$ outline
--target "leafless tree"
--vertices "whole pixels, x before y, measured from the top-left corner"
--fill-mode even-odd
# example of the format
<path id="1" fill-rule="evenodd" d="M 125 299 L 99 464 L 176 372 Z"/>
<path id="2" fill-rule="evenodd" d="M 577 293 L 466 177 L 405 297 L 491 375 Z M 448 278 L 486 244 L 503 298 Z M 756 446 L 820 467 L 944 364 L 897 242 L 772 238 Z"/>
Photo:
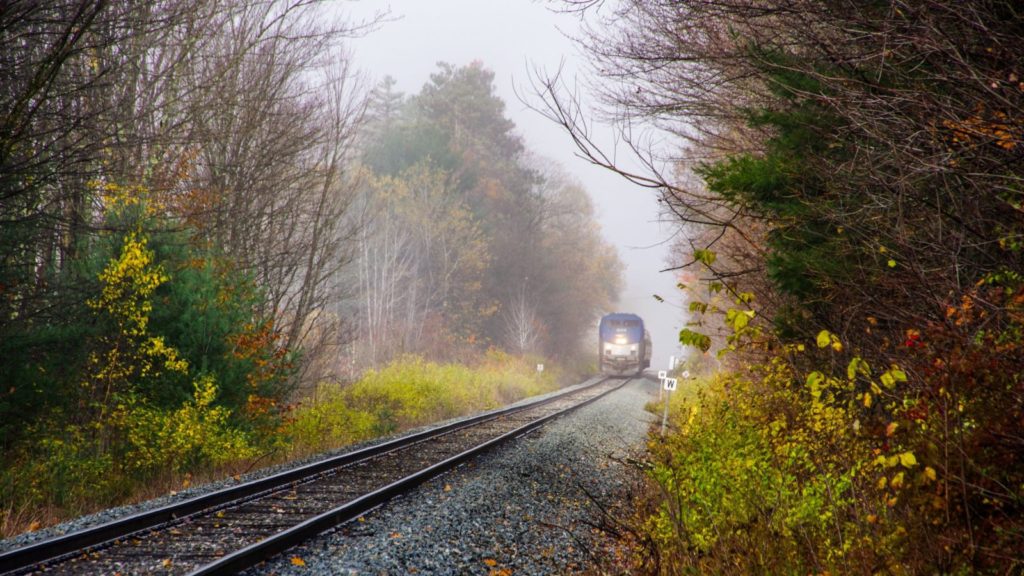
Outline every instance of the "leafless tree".
<path id="1" fill-rule="evenodd" d="M 510 350 L 521 355 L 536 352 L 542 336 L 542 327 L 533 308 L 527 298 L 525 286 L 519 292 L 518 296 L 503 310 L 502 315 L 506 328 L 506 343 Z"/>

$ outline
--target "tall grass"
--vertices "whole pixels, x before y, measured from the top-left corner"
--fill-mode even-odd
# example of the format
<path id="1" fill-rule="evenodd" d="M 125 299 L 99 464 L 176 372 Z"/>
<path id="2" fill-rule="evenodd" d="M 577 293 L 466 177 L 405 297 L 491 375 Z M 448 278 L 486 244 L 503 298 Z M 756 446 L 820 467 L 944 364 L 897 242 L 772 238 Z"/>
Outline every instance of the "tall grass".
<path id="1" fill-rule="evenodd" d="M 497 407 L 526 397 L 551 391 L 557 388 L 559 371 L 549 369 L 538 374 L 535 360 L 492 352 L 479 365 L 439 364 L 414 356 L 403 358 L 379 370 L 366 373 L 358 382 L 345 386 L 333 383 L 323 383 L 317 389 L 314 397 L 300 405 L 285 430 L 291 441 L 291 453 L 296 456 L 313 453 L 447 419 Z"/>

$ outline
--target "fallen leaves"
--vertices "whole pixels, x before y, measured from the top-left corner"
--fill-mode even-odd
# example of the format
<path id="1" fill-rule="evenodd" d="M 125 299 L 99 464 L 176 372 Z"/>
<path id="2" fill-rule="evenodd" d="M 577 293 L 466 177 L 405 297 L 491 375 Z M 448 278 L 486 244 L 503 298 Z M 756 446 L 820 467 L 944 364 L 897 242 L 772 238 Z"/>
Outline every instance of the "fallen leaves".
<path id="1" fill-rule="evenodd" d="M 305 562 L 301 557 L 297 556 L 293 556 L 291 559 L 291 564 L 295 566 L 302 567 L 306 566 Z"/>

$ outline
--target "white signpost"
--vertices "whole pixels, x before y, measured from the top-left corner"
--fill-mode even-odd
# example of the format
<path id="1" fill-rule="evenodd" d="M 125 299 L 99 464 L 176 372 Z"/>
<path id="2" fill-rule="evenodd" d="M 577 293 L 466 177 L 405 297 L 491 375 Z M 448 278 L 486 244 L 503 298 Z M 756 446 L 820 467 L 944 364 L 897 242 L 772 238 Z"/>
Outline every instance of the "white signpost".
<path id="1" fill-rule="evenodd" d="M 538 373 L 543 372 L 544 370 L 544 364 L 539 363 L 536 365 L 536 369 Z"/>
<path id="2" fill-rule="evenodd" d="M 666 427 L 671 395 L 672 391 L 676 390 L 677 386 L 677 378 L 668 378 L 668 373 L 676 367 L 676 360 L 675 356 L 671 356 L 669 363 L 669 371 L 659 371 L 658 375 L 663 385 L 659 389 L 659 400 L 664 399 L 664 407 L 661 431 L 661 436 L 664 436 Z M 688 372 L 684 372 L 683 377 L 688 378 Z"/>

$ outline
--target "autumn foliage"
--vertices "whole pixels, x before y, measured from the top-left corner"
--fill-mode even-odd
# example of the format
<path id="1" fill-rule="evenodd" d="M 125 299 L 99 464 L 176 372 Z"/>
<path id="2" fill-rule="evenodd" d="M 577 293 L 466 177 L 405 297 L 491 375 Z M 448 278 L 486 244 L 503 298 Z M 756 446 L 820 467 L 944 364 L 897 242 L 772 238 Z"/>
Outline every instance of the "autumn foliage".
<path id="1" fill-rule="evenodd" d="M 643 138 L 631 139 L 647 171 L 627 170 L 602 155 L 578 119 L 578 106 L 550 80 L 542 83 L 549 115 L 574 135 L 584 155 L 660 192 L 667 211 L 683 228 L 675 264 L 692 272 L 685 285 L 690 315 L 679 340 L 696 351 L 690 363 L 705 369 L 704 392 L 678 411 L 674 432 L 652 446 L 655 485 L 648 568 L 658 573 L 1017 573 L 1024 565 L 1021 416 L 1024 412 L 1021 295 L 1024 290 L 1021 195 L 1024 112 L 1024 32 L 1019 5 L 1000 1 L 851 3 L 790 1 L 622 2 L 569 2 L 572 9 L 609 16 L 582 42 L 607 81 L 601 95 L 634 135 L 645 125 L 675 139 L 675 150 L 648 149 Z"/>

